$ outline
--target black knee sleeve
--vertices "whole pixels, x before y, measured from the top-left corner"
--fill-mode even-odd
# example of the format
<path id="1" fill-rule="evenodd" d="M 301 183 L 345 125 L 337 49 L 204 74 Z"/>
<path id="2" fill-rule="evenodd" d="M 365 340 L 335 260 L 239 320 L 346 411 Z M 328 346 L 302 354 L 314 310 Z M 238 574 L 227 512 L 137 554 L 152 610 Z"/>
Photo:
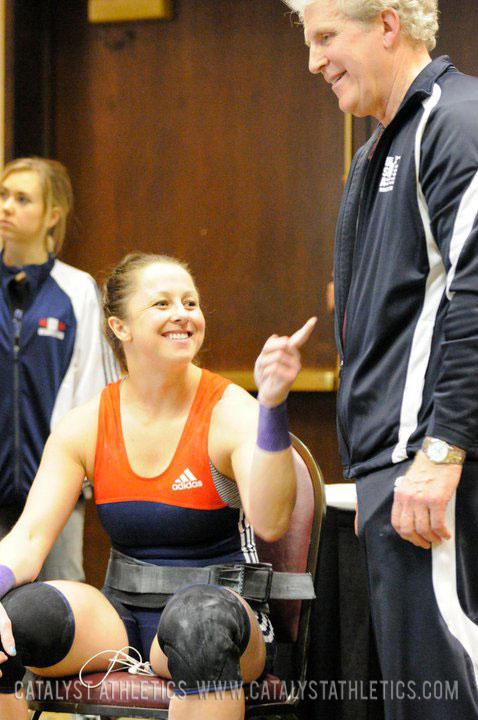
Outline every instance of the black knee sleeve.
<path id="1" fill-rule="evenodd" d="M 241 683 L 240 658 L 248 643 L 250 635 L 250 623 L 246 608 L 235 595 L 222 587 L 209 585 L 191 585 L 179 591 L 169 600 L 162 613 L 158 629 L 158 638 L 160 646 L 167 657 L 169 670 L 178 689 L 186 693 L 197 692 L 207 682 L 236 685 Z"/>
<path id="2" fill-rule="evenodd" d="M 11 590 L 1 600 L 12 623 L 12 628 L 17 653 L 15 657 L 8 656 L 8 660 L 1 664 L 0 693 L 11 693 L 15 692 L 15 684 L 22 679 L 26 666 L 40 667 L 48 667 L 55 664 L 64 658 L 72 646 L 75 629 L 73 613 L 68 601 L 58 589 L 43 583 L 31 583 Z"/>

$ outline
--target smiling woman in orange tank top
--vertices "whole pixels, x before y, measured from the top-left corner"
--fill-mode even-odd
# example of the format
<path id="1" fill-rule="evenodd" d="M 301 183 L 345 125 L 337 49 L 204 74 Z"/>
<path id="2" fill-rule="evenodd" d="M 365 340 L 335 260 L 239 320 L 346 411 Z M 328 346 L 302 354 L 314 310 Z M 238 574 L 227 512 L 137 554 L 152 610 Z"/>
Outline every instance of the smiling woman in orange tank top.
<path id="1" fill-rule="evenodd" d="M 172 720 L 185 718 L 233 720 L 244 716 L 244 694 L 229 692 L 199 700 L 195 682 L 211 679 L 233 684 L 252 681 L 270 668 L 274 647 L 273 630 L 264 605 L 248 601 L 220 584 L 187 581 L 187 574 L 205 567 L 258 561 L 253 533 L 271 542 L 286 533 L 295 501 L 296 479 L 287 426 L 286 397 L 300 369 L 300 348 L 307 340 L 316 322 L 314 317 L 290 337 L 270 336 L 254 366 L 259 399 L 221 377 L 201 368 L 194 362 L 204 340 L 205 322 L 196 285 L 186 265 L 170 257 L 137 253 L 125 257 L 109 276 L 104 289 L 105 332 L 125 374 L 87 404 L 70 412 L 50 437 L 23 514 L 11 533 L 0 543 L 0 636 L 4 652 L 0 657 L 0 716 L 5 720 L 28 718 L 25 701 L 11 690 L 26 667 L 41 668 L 41 674 L 54 676 L 74 673 L 98 651 L 133 645 L 162 677 L 172 677 L 178 689 L 169 706 Z M 75 505 L 85 474 L 92 483 L 101 520 L 112 541 L 112 559 L 101 591 L 84 584 L 62 581 L 32 584 L 51 546 Z M 156 585 L 153 593 L 143 577 L 172 567 L 184 570 L 186 581 L 172 593 Z M 99 656 L 89 664 L 89 670 L 106 668 L 105 656 Z M 43 634 L 59 634 L 54 653 Z M 44 618 L 47 606 L 56 608 L 54 622 Z M 134 589 L 132 575 L 140 577 Z"/>

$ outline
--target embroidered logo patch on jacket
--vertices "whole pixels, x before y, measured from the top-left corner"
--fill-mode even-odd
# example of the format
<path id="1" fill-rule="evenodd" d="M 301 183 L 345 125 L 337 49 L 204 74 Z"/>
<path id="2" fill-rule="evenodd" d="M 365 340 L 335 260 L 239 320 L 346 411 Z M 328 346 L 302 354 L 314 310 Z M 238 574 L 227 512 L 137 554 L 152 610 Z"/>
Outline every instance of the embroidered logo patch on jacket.
<path id="1" fill-rule="evenodd" d="M 47 336 L 54 337 L 60 340 L 64 340 L 65 334 L 66 326 L 64 322 L 56 318 L 50 317 L 40 318 L 39 323 L 37 334 L 43 336 Z"/>
<path id="2" fill-rule="evenodd" d="M 379 192 L 389 192 L 393 190 L 394 185 L 398 170 L 401 158 L 401 156 L 388 156 L 386 159 L 382 174 L 381 180 L 379 188 Z"/>

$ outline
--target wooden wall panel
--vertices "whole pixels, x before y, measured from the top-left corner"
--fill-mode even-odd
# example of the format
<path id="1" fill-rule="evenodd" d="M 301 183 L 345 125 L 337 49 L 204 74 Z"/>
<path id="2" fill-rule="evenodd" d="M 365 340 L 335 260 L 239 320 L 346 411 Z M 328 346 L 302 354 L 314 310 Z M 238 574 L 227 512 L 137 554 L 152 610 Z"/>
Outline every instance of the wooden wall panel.
<path id="1" fill-rule="evenodd" d="M 478 46 L 476 40 L 478 32 L 478 6 L 475 0 L 460 0 L 459 4 L 456 0 L 439 0 L 440 14 L 440 27 L 437 46 L 433 53 L 434 57 L 445 54 L 449 55 L 460 71 L 477 76 L 478 72 Z"/>
<path id="2" fill-rule="evenodd" d="M 284 333 L 298 326 L 314 312 L 323 317 L 325 285 L 330 273 L 334 227 L 341 191 L 342 157 L 342 119 L 331 90 L 308 74 L 301 28 L 292 28 L 286 8 L 276 0 L 197 0 L 177 2 L 175 20 L 99 26 L 86 23 L 86 2 L 59 3 L 56 14 L 56 153 L 71 169 L 77 198 L 77 226 L 70 235 L 64 258 L 98 276 L 103 269 L 133 248 L 171 253 L 188 259 L 197 277 L 210 324 L 204 363 L 215 368 L 250 368 L 265 337 L 273 331 Z M 330 318 L 324 317 L 304 359 L 308 366 L 334 366 L 335 352 Z"/>
<path id="3" fill-rule="evenodd" d="M 51 58 L 54 46 L 52 15 L 55 0 L 43 0 L 33 3 L 28 0 L 7 0 L 7 12 L 10 18 L 10 26 L 7 35 L 9 47 L 7 49 L 10 72 L 7 84 L 7 90 L 11 96 L 9 131 L 10 135 L 6 145 L 6 159 L 34 154 L 47 156 L 55 155 L 53 132 L 53 97 L 55 81 Z"/>

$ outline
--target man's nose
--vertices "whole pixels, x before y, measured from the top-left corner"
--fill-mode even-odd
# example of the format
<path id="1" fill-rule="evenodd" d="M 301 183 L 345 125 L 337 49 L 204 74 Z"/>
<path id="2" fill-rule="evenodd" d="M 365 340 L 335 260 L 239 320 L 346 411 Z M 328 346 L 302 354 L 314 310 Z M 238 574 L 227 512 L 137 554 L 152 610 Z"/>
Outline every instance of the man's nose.
<path id="1" fill-rule="evenodd" d="M 309 52 L 309 71 L 313 74 L 317 74 L 321 72 L 327 63 L 326 58 L 321 48 L 311 46 Z"/>

